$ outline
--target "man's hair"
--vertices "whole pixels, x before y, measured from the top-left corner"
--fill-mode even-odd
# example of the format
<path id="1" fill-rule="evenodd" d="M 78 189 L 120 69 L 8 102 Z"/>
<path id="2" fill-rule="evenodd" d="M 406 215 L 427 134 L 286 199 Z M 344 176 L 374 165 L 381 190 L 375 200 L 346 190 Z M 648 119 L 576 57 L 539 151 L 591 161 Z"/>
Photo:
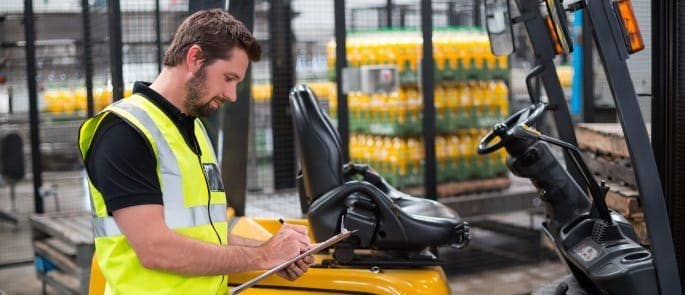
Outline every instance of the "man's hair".
<path id="1" fill-rule="evenodd" d="M 258 42 L 244 24 L 226 12 L 220 9 L 213 9 L 199 11 L 186 18 L 179 27 L 170 45 L 164 54 L 163 65 L 172 67 L 180 64 L 184 61 L 190 47 L 197 44 L 202 50 L 203 65 L 208 65 L 218 59 L 230 59 L 230 51 L 235 47 L 243 49 L 247 54 L 251 61 L 257 61 L 260 59 L 261 49 Z"/>

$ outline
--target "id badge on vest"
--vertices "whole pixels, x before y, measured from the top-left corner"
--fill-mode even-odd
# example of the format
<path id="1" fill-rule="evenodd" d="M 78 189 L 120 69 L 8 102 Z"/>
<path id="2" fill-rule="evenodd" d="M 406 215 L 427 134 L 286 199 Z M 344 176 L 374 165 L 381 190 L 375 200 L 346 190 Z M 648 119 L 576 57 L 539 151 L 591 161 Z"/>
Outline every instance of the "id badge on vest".
<path id="1" fill-rule="evenodd" d="M 212 163 L 202 163 L 203 169 L 210 191 L 219 192 L 224 192 L 224 188 L 220 174 L 217 165 Z"/>

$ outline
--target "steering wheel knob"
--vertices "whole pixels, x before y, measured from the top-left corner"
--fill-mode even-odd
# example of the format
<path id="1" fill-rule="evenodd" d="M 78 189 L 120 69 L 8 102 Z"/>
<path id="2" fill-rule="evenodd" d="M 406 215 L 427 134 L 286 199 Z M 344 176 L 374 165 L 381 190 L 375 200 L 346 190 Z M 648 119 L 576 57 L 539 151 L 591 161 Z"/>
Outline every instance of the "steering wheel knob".
<path id="1" fill-rule="evenodd" d="M 503 123 L 497 123 L 493 128 L 493 133 L 501 138 L 502 138 L 505 136 L 506 136 L 508 129 L 507 125 Z"/>

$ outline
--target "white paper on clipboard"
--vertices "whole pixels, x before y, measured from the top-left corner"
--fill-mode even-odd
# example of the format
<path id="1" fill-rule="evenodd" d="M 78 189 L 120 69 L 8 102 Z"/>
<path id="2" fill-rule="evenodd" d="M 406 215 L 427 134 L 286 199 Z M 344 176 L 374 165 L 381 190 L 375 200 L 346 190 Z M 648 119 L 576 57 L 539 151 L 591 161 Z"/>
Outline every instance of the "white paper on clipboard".
<path id="1" fill-rule="evenodd" d="M 263 279 L 279 271 L 285 269 L 289 265 L 309 255 L 312 255 L 348 238 L 352 234 L 358 230 L 353 230 L 351 231 L 345 231 L 332 237 L 325 241 L 321 243 L 316 247 L 308 250 L 272 268 L 258 276 L 236 287 L 231 289 L 230 294 L 232 295 L 237 294 L 254 285 Z"/>

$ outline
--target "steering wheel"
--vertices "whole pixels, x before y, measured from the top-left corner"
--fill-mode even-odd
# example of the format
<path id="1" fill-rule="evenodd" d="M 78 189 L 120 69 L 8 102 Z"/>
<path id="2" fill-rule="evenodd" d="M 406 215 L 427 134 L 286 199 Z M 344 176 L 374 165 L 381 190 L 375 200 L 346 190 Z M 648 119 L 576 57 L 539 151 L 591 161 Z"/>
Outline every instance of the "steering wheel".
<path id="1" fill-rule="evenodd" d="M 503 122 L 496 124 L 490 132 L 481 139 L 477 147 L 477 152 L 480 154 L 489 154 L 501 148 L 512 138 L 510 135 L 511 131 L 517 126 L 525 124 L 525 125 L 529 125 L 534 122 L 543 114 L 547 107 L 547 103 L 537 103 L 520 110 L 512 115 Z M 500 139 L 497 143 L 491 144 L 495 137 L 499 137 Z"/>

